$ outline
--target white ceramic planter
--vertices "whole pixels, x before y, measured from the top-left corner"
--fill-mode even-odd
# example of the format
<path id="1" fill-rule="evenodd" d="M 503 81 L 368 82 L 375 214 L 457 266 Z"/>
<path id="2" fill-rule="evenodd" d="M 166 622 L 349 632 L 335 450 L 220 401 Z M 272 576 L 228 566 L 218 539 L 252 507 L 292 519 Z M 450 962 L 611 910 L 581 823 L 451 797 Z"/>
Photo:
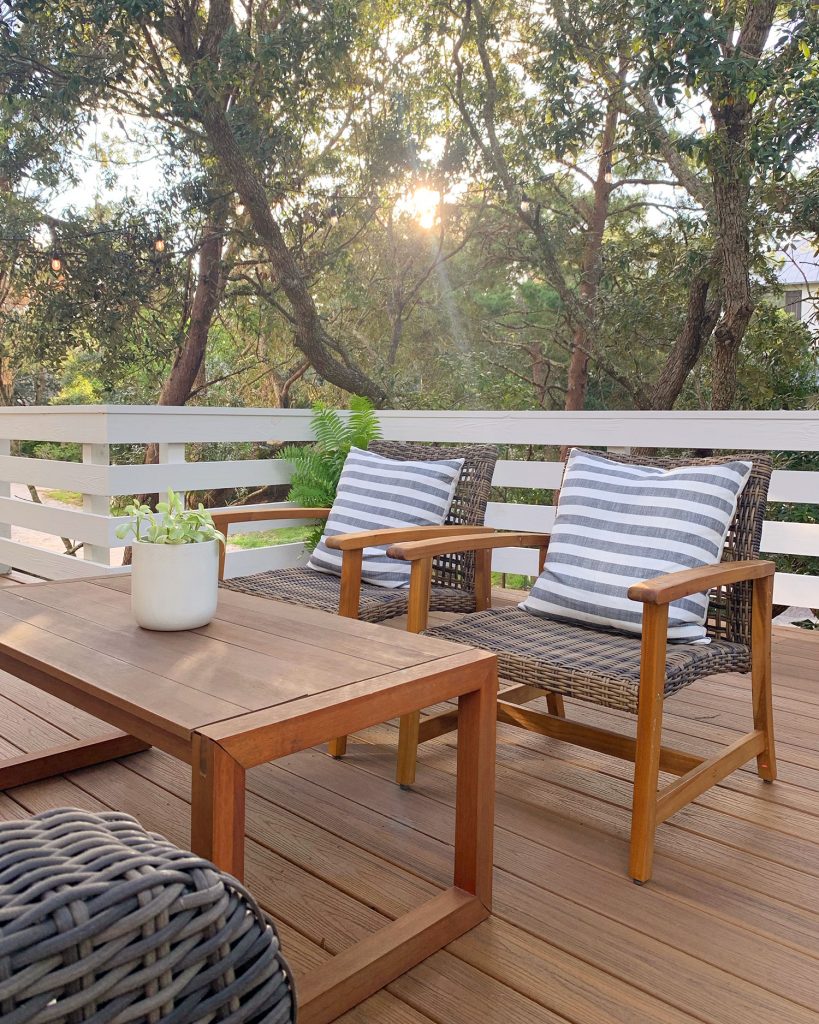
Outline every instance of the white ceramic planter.
<path id="1" fill-rule="evenodd" d="M 133 542 L 132 547 L 132 612 L 138 625 L 146 629 L 166 631 L 193 629 L 207 624 L 213 617 L 217 607 L 219 542 L 212 540 L 197 543 L 173 545 Z"/>

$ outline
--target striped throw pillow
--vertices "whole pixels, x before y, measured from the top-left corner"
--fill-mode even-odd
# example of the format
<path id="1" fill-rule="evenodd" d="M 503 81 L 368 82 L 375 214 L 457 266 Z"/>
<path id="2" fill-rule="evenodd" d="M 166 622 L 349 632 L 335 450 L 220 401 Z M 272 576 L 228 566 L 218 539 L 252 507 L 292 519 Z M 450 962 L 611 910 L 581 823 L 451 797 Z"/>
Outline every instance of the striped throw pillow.
<path id="1" fill-rule="evenodd" d="M 463 465 L 464 459 L 429 461 L 404 461 L 391 459 L 353 447 L 346 459 L 334 501 L 323 536 L 308 562 L 308 567 L 328 574 L 341 575 L 342 553 L 328 548 L 323 539 L 334 535 L 397 527 L 442 525 L 447 517 Z M 363 549 L 362 581 L 387 588 L 409 587 L 410 564 L 386 556 L 387 545 Z"/>
<path id="2" fill-rule="evenodd" d="M 735 461 L 717 465 L 665 469 L 619 463 L 573 448 L 567 464 L 544 569 L 521 608 L 538 615 L 611 628 L 630 633 L 641 634 L 643 605 L 628 598 L 627 591 L 632 584 L 671 572 L 720 562 L 728 530 L 736 513 L 737 501 L 753 468 L 751 462 Z M 697 594 L 670 603 L 668 639 L 691 642 L 706 642 L 707 594 Z"/>

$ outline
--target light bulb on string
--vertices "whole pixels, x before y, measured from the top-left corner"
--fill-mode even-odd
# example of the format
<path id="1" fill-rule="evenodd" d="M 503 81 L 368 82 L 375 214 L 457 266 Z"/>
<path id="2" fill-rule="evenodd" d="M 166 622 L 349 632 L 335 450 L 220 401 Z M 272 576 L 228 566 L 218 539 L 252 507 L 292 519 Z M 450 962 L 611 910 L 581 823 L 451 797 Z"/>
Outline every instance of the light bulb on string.
<path id="1" fill-rule="evenodd" d="M 153 242 L 153 248 L 155 253 L 160 254 L 164 253 L 166 248 L 166 243 L 160 232 L 158 232 Z"/>
<path id="2" fill-rule="evenodd" d="M 611 184 L 613 181 L 613 176 L 612 169 L 611 165 L 608 165 L 605 170 L 604 175 L 604 180 L 607 184 Z"/>
<path id="3" fill-rule="evenodd" d="M 50 267 L 53 273 L 57 275 L 61 274 L 64 264 L 62 256 L 56 249 L 52 254 L 50 261 Z"/>

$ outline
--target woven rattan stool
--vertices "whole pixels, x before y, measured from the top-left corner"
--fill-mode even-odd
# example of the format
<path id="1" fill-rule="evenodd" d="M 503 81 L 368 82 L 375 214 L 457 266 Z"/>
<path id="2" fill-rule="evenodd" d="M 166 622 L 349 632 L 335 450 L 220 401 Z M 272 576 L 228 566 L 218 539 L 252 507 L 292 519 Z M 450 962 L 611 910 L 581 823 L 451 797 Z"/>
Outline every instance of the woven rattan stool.
<path id="1" fill-rule="evenodd" d="M 74 809 L 59 809 L 24 820 L 0 823 L 0 1020 L 5 1024 L 154 1024 L 217 1024 L 282 1024 L 295 1020 L 295 1002 L 290 972 L 280 953 L 278 936 L 248 892 L 235 879 L 218 871 L 212 864 L 144 830 L 134 818 L 116 812 L 96 814 Z"/>

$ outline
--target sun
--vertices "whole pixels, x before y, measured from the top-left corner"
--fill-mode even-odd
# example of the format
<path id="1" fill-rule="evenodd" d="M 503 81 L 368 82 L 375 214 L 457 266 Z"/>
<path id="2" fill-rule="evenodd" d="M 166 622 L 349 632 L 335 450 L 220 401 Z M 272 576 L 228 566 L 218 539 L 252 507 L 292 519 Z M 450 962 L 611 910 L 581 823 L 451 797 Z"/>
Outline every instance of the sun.
<path id="1" fill-rule="evenodd" d="M 429 229 L 435 225 L 438 219 L 441 202 L 441 196 L 439 192 L 424 186 L 420 186 L 409 192 L 400 200 L 398 205 L 401 210 L 406 212 L 417 221 L 422 228 Z"/>

